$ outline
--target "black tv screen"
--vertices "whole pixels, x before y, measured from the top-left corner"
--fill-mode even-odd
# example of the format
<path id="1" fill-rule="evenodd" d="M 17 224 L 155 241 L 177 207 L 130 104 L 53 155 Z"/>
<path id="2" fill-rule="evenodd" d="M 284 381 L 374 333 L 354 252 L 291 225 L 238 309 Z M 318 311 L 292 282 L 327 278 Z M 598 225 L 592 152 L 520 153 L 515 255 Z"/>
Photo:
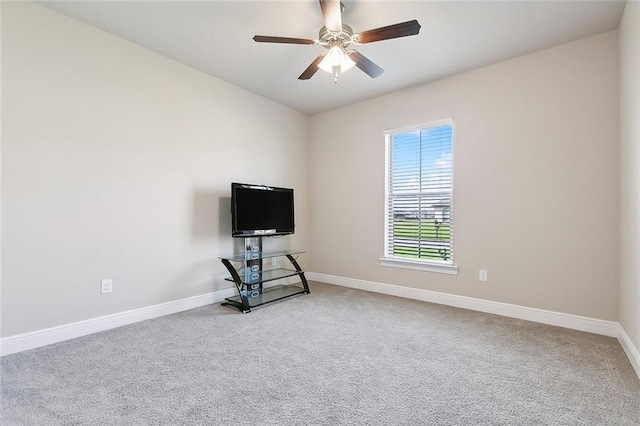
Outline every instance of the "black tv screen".
<path id="1" fill-rule="evenodd" d="M 232 236 L 237 237 L 265 236 L 293 234 L 295 226 L 294 219 L 294 206 L 293 189 L 251 184 L 231 183 L 232 200 L 231 204 L 232 212 Z"/>

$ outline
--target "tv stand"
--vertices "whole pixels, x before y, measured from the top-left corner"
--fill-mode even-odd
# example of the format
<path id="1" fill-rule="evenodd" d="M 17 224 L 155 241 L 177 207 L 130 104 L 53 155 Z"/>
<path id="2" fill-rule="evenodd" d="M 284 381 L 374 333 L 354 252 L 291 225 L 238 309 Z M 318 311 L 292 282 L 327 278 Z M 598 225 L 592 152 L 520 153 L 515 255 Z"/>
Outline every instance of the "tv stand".
<path id="1" fill-rule="evenodd" d="M 301 294 L 310 294 L 309 286 L 302 270 L 297 262 L 297 256 L 305 252 L 300 251 L 288 250 L 272 252 L 262 252 L 262 237 L 250 237 L 245 239 L 245 252 L 242 254 L 224 257 L 219 257 L 231 275 L 226 281 L 234 282 L 238 292 L 237 296 L 225 298 L 221 305 L 234 307 L 244 313 L 250 313 L 252 308 Z M 293 268 L 279 268 L 267 270 L 263 270 L 263 260 L 286 256 Z M 270 283 L 297 275 L 300 279 L 300 283 L 285 285 L 265 286 L 266 283 Z"/>

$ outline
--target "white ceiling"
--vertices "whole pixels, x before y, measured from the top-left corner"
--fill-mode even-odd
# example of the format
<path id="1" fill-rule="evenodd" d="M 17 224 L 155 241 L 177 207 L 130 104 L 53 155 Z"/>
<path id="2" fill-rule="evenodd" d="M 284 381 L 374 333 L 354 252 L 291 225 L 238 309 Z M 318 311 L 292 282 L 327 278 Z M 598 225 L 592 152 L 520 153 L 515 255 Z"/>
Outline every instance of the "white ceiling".
<path id="1" fill-rule="evenodd" d="M 357 32 L 415 19 L 422 25 L 419 35 L 357 46 L 357 50 L 386 70 L 382 76 L 372 79 L 356 68 L 342 75 L 335 86 L 332 75 L 319 70 L 311 80 L 302 81 L 297 78 L 324 49 L 319 46 L 256 43 L 251 39 L 256 34 L 316 39 L 323 22 L 318 0 L 280 1 L 144 1 L 106 2 L 84 1 L 40 2 L 48 7 L 243 88 L 308 114 L 318 113 L 497 62 L 617 28 L 624 9 L 625 1 L 397 1 L 344 0 L 343 21 Z"/>

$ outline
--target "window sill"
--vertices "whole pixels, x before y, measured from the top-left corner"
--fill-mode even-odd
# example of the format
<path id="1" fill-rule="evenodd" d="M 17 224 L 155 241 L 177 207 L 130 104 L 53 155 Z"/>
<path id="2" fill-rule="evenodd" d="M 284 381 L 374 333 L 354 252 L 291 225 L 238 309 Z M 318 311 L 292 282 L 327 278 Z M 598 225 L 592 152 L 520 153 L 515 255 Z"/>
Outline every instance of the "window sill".
<path id="1" fill-rule="evenodd" d="M 457 275 L 458 271 L 458 266 L 453 265 L 441 264 L 433 262 L 416 261 L 394 258 L 379 258 L 381 266 L 415 270 L 453 275 Z"/>

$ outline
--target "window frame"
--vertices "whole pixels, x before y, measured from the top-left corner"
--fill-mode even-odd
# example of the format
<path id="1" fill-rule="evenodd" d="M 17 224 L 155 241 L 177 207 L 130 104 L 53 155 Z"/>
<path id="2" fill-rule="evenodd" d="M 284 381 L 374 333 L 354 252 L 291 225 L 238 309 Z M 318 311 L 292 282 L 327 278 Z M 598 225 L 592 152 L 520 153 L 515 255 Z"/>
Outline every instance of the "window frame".
<path id="1" fill-rule="evenodd" d="M 453 155 L 455 135 L 454 122 L 453 116 L 421 124 L 398 128 L 388 129 L 384 130 L 385 146 L 385 182 L 384 186 L 385 190 L 384 203 L 384 246 L 383 251 L 384 255 L 379 260 L 381 266 L 448 274 L 458 274 L 458 266 L 455 265 L 453 256 L 454 234 L 453 200 L 454 196 L 454 178 Z M 429 128 L 441 126 L 451 124 L 451 154 L 452 158 L 451 171 L 451 232 L 450 236 L 451 246 L 451 261 L 440 261 L 424 259 L 415 259 L 393 255 L 388 253 L 390 236 L 389 229 L 393 229 L 393 223 L 390 223 L 390 212 L 391 183 L 392 139 L 394 134 L 416 131 L 421 131 Z"/>

